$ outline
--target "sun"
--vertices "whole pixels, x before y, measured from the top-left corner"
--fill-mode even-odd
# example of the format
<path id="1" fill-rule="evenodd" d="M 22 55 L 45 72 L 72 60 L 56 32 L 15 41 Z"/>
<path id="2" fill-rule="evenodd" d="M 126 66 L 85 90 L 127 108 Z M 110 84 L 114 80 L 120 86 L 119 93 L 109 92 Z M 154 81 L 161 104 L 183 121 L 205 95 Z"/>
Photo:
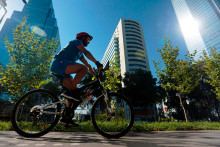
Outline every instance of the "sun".
<path id="1" fill-rule="evenodd" d="M 186 35 L 189 36 L 194 37 L 192 36 L 196 36 L 198 35 L 198 31 L 199 25 L 198 21 L 194 19 L 195 18 L 188 16 L 190 17 L 187 17 L 181 20 L 180 24 L 182 32 Z"/>

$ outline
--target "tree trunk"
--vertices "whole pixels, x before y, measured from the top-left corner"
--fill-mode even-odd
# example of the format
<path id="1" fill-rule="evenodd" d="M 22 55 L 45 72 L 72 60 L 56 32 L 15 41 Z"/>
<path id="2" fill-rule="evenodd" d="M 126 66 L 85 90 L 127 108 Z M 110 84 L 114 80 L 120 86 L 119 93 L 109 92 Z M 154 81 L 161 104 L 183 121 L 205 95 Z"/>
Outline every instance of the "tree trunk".
<path id="1" fill-rule="evenodd" d="M 186 122 L 188 122 L 188 120 L 187 116 L 186 111 L 182 102 L 182 99 L 180 94 L 176 95 L 178 96 L 180 100 L 180 104 L 184 112 L 184 114 Z"/>

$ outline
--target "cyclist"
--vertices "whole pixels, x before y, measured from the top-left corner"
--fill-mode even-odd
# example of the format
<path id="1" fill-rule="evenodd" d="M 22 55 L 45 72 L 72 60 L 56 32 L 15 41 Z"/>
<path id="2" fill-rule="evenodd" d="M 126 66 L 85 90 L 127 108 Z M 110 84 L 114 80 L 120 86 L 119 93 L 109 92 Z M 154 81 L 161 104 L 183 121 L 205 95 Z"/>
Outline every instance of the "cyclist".
<path id="1" fill-rule="evenodd" d="M 81 80 L 88 72 L 89 70 L 95 77 L 95 73 L 93 70 L 91 66 L 84 57 L 84 55 L 90 60 L 95 63 L 100 70 L 101 70 L 103 66 L 100 62 L 96 60 L 92 54 L 86 49 L 85 49 L 93 38 L 92 36 L 85 32 L 81 32 L 76 35 L 76 39 L 69 42 L 67 46 L 62 49 L 57 55 L 55 55 L 54 59 L 51 64 L 51 69 L 52 73 L 56 75 L 61 81 L 68 90 L 60 95 L 68 99 L 68 105 L 64 110 L 62 114 L 62 118 L 59 123 L 70 126 L 78 126 L 78 124 L 74 123 L 72 119 L 74 115 L 74 108 L 73 104 L 78 102 L 80 101 L 78 97 L 77 96 L 77 85 Z M 83 64 L 76 63 L 77 60 L 80 60 Z M 74 78 L 70 75 L 72 74 L 76 74 Z"/>

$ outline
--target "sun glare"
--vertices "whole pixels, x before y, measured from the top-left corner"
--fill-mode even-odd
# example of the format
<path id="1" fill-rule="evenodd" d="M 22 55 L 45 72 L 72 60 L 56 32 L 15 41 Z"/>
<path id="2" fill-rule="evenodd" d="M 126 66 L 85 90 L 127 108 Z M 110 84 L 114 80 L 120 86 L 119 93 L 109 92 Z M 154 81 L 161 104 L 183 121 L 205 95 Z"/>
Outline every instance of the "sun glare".
<path id="1" fill-rule="evenodd" d="M 47 36 L 46 32 L 37 26 L 31 26 L 31 30 L 36 34 L 40 36 L 45 37 Z"/>
<path id="2" fill-rule="evenodd" d="M 199 24 L 196 20 L 191 17 L 186 17 L 188 18 L 183 19 L 180 24 L 182 30 L 184 34 L 186 34 L 188 36 L 196 36 L 198 31 Z"/>

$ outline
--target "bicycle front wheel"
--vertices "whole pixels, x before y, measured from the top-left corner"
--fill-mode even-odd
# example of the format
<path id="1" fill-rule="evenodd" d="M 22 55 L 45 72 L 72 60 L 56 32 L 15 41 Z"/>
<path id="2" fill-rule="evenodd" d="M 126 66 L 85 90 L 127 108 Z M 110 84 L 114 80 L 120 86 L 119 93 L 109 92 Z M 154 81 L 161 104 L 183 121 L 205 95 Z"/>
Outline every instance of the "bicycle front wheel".
<path id="1" fill-rule="evenodd" d="M 103 136 L 109 138 L 118 138 L 125 135 L 130 130 L 133 125 L 134 121 L 134 115 L 133 108 L 131 104 L 126 97 L 118 93 L 108 93 L 108 97 L 109 99 L 106 103 L 104 96 L 99 97 L 95 102 L 92 108 L 91 114 L 92 122 L 97 132 Z"/>
<path id="2" fill-rule="evenodd" d="M 61 111 L 61 104 L 58 104 L 60 103 L 54 105 L 53 103 L 59 101 L 57 97 L 47 90 L 41 89 L 36 89 L 38 90 L 33 90 L 27 93 L 20 98 L 15 105 L 12 114 L 12 120 L 11 118 L 12 125 L 15 131 L 22 136 L 27 137 L 38 137 L 43 135 L 47 133 L 54 128 L 54 127 L 58 122 L 60 118 L 59 112 Z"/>

